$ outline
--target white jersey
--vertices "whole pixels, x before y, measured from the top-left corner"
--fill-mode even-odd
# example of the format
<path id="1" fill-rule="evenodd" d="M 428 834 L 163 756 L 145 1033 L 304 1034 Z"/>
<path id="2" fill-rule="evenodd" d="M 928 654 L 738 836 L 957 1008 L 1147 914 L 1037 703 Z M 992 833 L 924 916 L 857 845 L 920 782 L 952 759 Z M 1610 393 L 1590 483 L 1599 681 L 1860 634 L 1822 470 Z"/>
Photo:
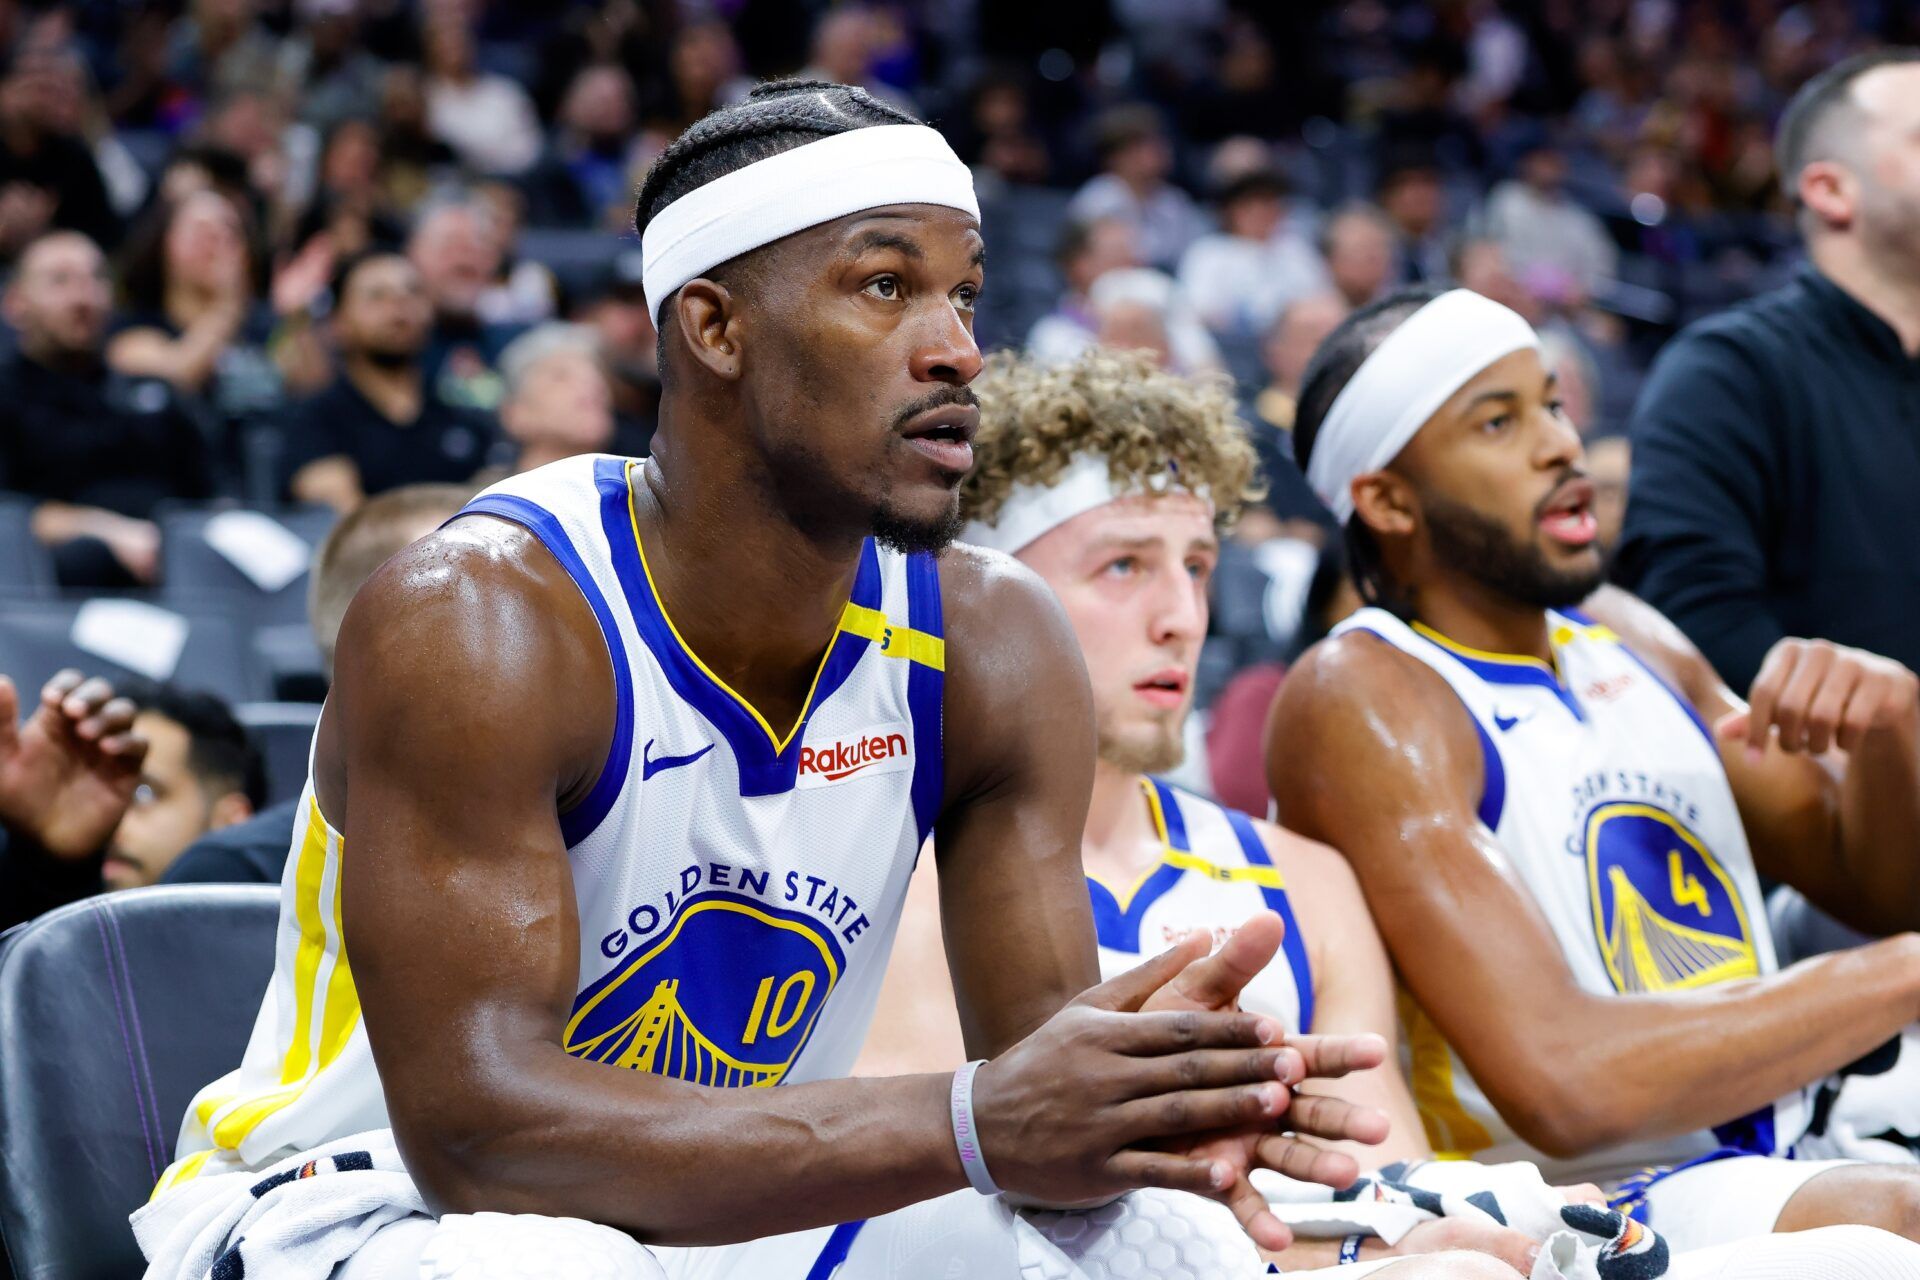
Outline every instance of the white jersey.
<path id="1" fill-rule="evenodd" d="M 584 800 L 560 815 L 579 921 L 578 981 L 562 1047 L 581 1058 L 711 1086 L 766 1086 L 847 1075 L 867 1032 L 911 869 L 941 800 L 943 645 L 936 561 L 866 545 L 849 601 L 799 721 L 782 736 L 684 645 L 655 592 L 633 514 L 628 459 L 592 455 L 555 463 L 493 486 L 464 509 L 524 525 L 562 564 L 596 615 L 613 664 L 617 725 L 600 777 Z M 309 781 L 284 876 L 275 971 L 241 1066 L 197 1095 L 184 1121 L 177 1161 L 158 1189 L 213 1168 L 254 1167 L 389 1122 L 341 937 L 339 876 L 343 839 L 321 811 Z M 510 749 L 510 725 L 474 749 Z"/>
<path id="2" fill-rule="evenodd" d="M 1569 968 L 1585 991 L 1598 994 L 1671 992 L 1753 977 L 1777 969 L 1764 903 L 1741 820 L 1710 731 L 1693 708 L 1609 629 L 1572 610 L 1547 614 L 1555 664 L 1471 649 L 1377 608 L 1365 608 L 1338 626 L 1335 632 L 1367 631 L 1427 664 L 1457 693 L 1478 732 L 1486 772 L 1478 812 L 1552 927 Z M 1402 999 L 1408 1072 L 1430 1139 L 1442 1156 L 1539 1163 L 1558 1182 L 1615 1180 L 1648 1166 L 1679 1163 L 1723 1148 L 1771 1155 L 1798 1136 L 1796 1098 L 1714 1129 L 1600 1152 L 1576 1162 L 1556 1162 L 1524 1145 L 1494 1109 L 1435 1026 L 1410 999 Z"/>
<path id="3" fill-rule="evenodd" d="M 1277 1018 L 1293 1031 L 1310 1032 L 1313 1019 L 1313 980 L 1306 945 L 1281 875 L 1249 816 L 1181 790 L 1157 778 L 1142 779 L 1143 794 L 1164 850 L 1161 861 L 1124 892 L 1088 876 L 1103 980 L 1111 978 L 1164 951 L 1195 929 L 1217 933 L 1232 929 L 1264 909 L 1278 912 L 1286 926 L 1281 953 L 1249 983 L 1241 998 L 1243 1008 Z"/>

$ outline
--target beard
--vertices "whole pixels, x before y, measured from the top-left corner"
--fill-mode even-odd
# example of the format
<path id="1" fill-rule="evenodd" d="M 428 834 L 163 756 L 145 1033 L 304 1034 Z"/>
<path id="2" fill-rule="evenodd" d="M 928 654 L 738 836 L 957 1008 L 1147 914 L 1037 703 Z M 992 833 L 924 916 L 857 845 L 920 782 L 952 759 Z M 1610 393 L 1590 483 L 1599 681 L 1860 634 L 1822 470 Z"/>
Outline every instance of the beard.
<path id="1" fill-rule="evenodd" d="M 1183 716 L 1163 722 L 1151 722 L 1130 733 L 1117 732 L 1101 717 L 1097 727 L 1097 755 L 1100 760 L 1126 772 L 1147 774 L 1164 773 L 1178 766 L 1186 756 L 1182 731 Z"/>
<path id="2" fill-rule="evenodd" d="M 875 510 L 871 522 L 871 534 L 880 545 L 905 554 L 923 553 L 939 553 L 956 538 L 964 524 L 956 489 L 952 501 L 942 515 L 932 519 L 912 517 L 891 509 L 884 502 Z"/>
<path id="3" fill-rule="evenodd" d="M 1421 495 L 1435 557 L 1486 588 L 1526 606 L 1545 609 L 1562 609 L 1579 604 L 1605 582 L 1606 568 L 1603 559 L 1586 568 L 1560 569 L 1550 564 L 1540 546 L 1515 540 L 1501 524 L 1462 504 L 1430 494 Z"/>

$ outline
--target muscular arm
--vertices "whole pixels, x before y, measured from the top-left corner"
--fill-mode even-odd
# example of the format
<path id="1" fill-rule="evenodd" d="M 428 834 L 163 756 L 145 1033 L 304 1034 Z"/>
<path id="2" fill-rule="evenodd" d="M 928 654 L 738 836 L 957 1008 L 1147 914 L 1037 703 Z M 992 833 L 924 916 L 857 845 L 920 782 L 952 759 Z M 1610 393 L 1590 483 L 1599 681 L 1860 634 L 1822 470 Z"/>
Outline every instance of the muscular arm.
<path id="1" fill-rule="evenodd" d="M 1045 583 L 1009 558 L 956 547 L 942 562 L 942 582 L 948 633 L 944 736 L 947 753 L 947 801 L 935 836 L 941 920 L 967 1056 L 991 1057 L 1019 1040 L 1099 979 L 1095 937 L 1079 848 L 1092 784 L 1094 736 L 1091 694 L 1076 637 Z"/>
<path id="2" fill-rule="evenodd" d="M 1798 888 L 1821 909 L 1865 931 L 1881 934 L 1920 928 L 1920 715 L 1915 715 L 1915 677 L 1887 660 L 1873 659 L 1890 690 L 1870 690 L 1820 683 L 1840 655 L 1852 653 L 1822 642 L 1787 642 L 1802 657 L 1795 669 L 1782 671 L 1778 665 L 1788 649 L 1775 649 L 1755 686 L 1754 731 L 1748 732 L 1748 708 L 1682 633 L 1655 610 L 1624 592 L 1608 590 L 1589 603 L 1593 612 L 1628 640 L 1638 654 L 1676 686 L 1715 731 L 1720 753 L 1760 872 Z M 1883 691 L 1898 714 L 1860 732 L 1852 751 L 1823 755 L 1838 740 L 1847 720 L 1872 714 L 1868 702 Z M 1747 749 L 1750 742 L 1766 744 L 1757 755 Z"/>
<path id="3" fill-rule="evenodd" d="M 1480 749 L 1470 720 L 1442 680 L 1415 660 L 1358 633 L 1323 644 L 1289 675 L 1277 706 L 1269 748 L 1270 779 L 1287 827 L 1339 847 L 1350 861 L 1404 981 L 1521 1138 L 1551 1155 L 1570 1156 L 1635 1138 L 1682 1132 L 1733 1120 L 1844 1064 L 1884 1041 L 1920 1013 L 1920 946 L 1907 937 L 1809 961 L 1770 977 L 1671 995 L 1594 995 L 1581 990 L 1537 904 L 1475 812 L 1483 779 Z"/>
<path id="4" fill-rule="evenodd" d="M 549 555 L 525 533 L 485 518 L 465 520 L 396 558 L 361 591 L 342 629 L 338 678 L 320 734 L 322 809 L 345 827 L 344 932 L 401 1152 L 428 1200 L 442 1211 L 499 1210 L 588 1217 L 666 1244 L 720 1242 L 879 1213 L 965 1185 L 946 1122 L 944 1075 L 723 1091 L 575 1059 L 559 1047 L 577 979 L 578 925 L 556 803 L 590 785 L 611 737 L 612 680 L 604 643 L 584 602 Z"/>

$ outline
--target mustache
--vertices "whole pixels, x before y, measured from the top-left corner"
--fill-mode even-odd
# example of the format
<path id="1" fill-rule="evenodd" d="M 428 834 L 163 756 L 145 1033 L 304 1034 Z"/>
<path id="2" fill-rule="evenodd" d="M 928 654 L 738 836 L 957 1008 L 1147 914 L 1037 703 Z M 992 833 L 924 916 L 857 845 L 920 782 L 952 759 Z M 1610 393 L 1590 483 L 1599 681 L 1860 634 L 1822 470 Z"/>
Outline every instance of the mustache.
<path id="1" fill-rule="evenodd" d="M 942 386 L 906 406 L 897 414 L 893 425 L 896 431 L 903 430 L 907 422 L 919 415 L 935 409 L 952 406 L 960 406 L 978 408 L 980 404 L 979 398 L 970 387 L 958 386 Z"/>
<path id="2" fill-rule="evenodd" d="M 1536 519 L 1541 517 L 1560 489 L 1572 481 L 1590 479 L 1589 473 L 1583 468 L 1576 466 L 1569 466 L 1563 469 L 1546 495 L 1537 503 L 1533 513 Z"/>

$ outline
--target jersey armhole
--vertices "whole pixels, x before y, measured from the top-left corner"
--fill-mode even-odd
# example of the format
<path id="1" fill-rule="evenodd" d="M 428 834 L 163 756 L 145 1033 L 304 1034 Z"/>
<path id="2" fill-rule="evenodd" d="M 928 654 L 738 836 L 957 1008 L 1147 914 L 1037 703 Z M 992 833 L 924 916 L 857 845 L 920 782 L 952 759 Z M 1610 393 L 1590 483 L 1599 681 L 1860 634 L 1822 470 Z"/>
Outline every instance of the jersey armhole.
<path id="1" fill-rule="evenodd" d="M 607 648 L 616 693 L 616 719 L 611 744 L 593 785 L 581 802 L 558 814 L 562 836 L 569 850 L 585 840 L 606 818 L 623 788 L 629 771 L 634 719 L 632 673 L 617 622 L 606 599 L 560 522 L 545 508 L 512 494 L 483 494 L 465 506 L 453 519 L 469 515 L 488 515 L 521 525 L 534 535 L 558 561 L 594 613 Z"/>
<path id="2" fill-rule="evenodd" d="M 1308 950 L 1289 896 L 1283 887 L 1276 889 L 1262 887 L 1261 892 L 1269 907 L 1281 916 L 1285 929 L 1281 945 L 1294 977 L 1299 1010 L 1299 1034 L 1311 1034 L 1315 1007 L 1313 974 Z M 1224 814 L 1240 843 L 1244 857 L 1250 865 L 1272 867 L 1272 858 L 1251 818 L 1239 811 L 1223 805 L 1219 809 Z"/>
<path id="3" fill-rule="evenodd" d="M 1506 784 L 1504 764 L 1498 749 L 1485 727 L 1450 681 L 1435 670 L 1436 675 L 1453 695 L 1476 732 L 1483 760 L 1483 786 L 1476 808 L 1476 816 L 1489 831 L 1496 831 L 1504 809 Z M 1369 626 L 1357 625 L 1350 629 L 1368 634 L 1402 654 L 1408 652 L 1383 633 Z"/>
<path id="4" fill-rule="evenodd" d="M 944 717 L 944 667 L 913 661 L 908 676 L 908 704 L 914 739 L 914 764 L 911 785 L 911 797 L 919 839 L 916 849 L 924 847 L 938 816 L 944 793 L 943 723 Z M 944 639 L 943 612 L 937 559 L 932 553 L 918 552 L 907 557 L 908 625 L 911 630 Z"/>

